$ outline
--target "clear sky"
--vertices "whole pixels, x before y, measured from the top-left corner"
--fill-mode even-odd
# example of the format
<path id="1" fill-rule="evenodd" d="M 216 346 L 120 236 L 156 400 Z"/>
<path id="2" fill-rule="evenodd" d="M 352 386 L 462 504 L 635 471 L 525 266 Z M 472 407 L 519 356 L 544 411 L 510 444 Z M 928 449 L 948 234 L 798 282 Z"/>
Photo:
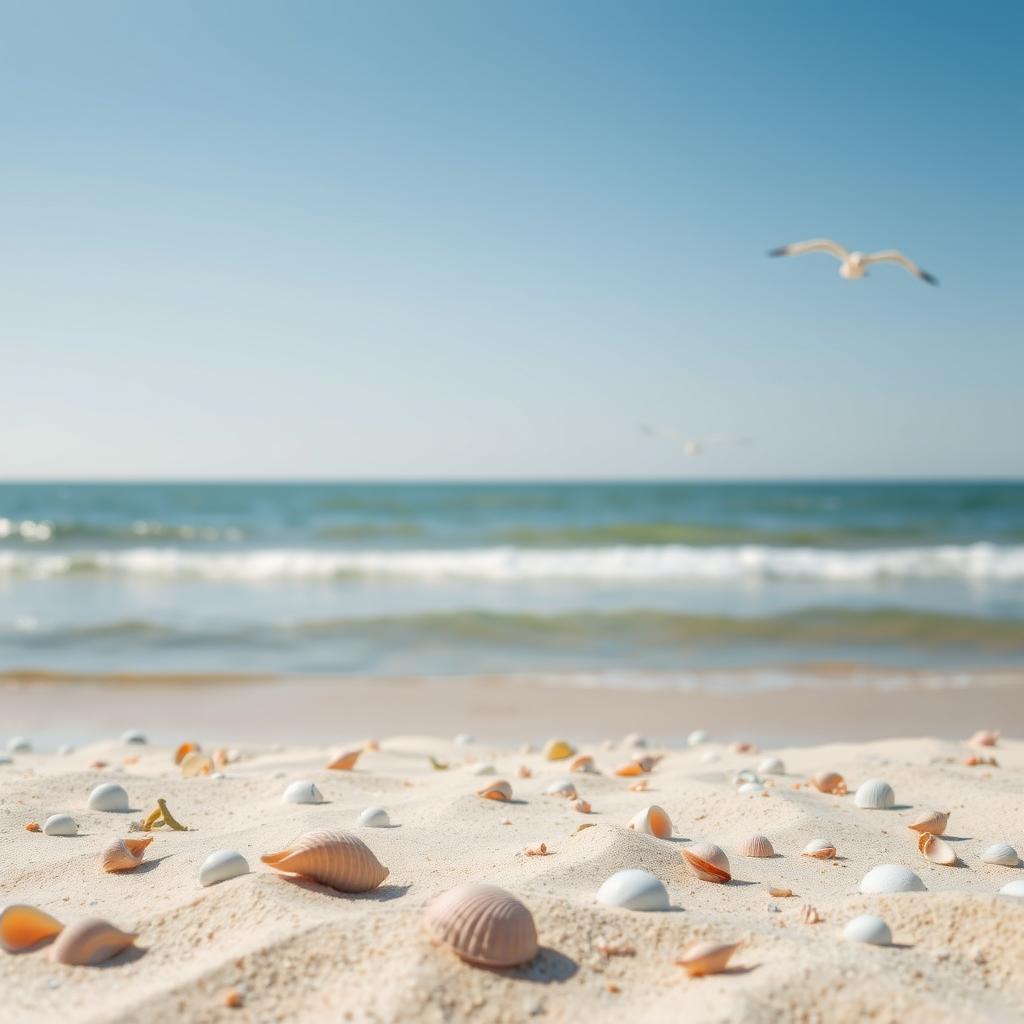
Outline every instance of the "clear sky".
<path id="1" fill-rule="evenodd" d="M 0 477 L 30 477 L 603 477 L 1018 476 L 1024 474 L 1024 334 L 1021 330 L 1024 4 L 921 2 L 448 2 L 72 2 L 1 3 L 3 49 L 0 64 Z M 933 289 L 893 266 L 877 267 L 867 281 L 843 282 L 828 256 L 769 261 L 766 248 L 822 234 L 860 249 L 900 246 L 942 281 Z M 641 436 L 639 420 L 691 434 L 746 433 L 756 445 L 685 460 L 672 445 Z"/>

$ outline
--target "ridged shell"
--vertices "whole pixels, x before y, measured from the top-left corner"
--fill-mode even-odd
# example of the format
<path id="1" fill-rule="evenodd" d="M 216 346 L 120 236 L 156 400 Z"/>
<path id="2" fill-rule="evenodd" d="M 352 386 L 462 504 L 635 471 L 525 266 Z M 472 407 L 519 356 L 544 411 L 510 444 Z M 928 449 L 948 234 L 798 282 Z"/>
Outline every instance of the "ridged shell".
<path id="1" fill-rule="evenodd" d="M 1018 879 L 1005 884 L 1000 888 L 999 893 L 1005 895 L 1021 898 L 1024 898 L 1024 879 Z"/>
<path id="2" fill-rule="evenodd" d="M 110 842 L 101 853 L 100 860 L 103 870 L 109 872 L 116 872 L 132 870 L 142 863 L 146 849 L 153 841 L 152 836 L 141 839 L 116 839 Z"/>
<path id="3" fill-rule="evenodd" d="M 926 859 L 933 863 L 945 866 L 952 866 L 956 864 L 957 860 L 956 852 L 950 844 L 928 833 L 923 833 L 919 836 L 918 849 Z"/>
<path id="4" fill-rule="evenodd" d="M 623 764 L 615 769 L 615 775 L 623 777 L 628 777 L 646 774 L 652 771 L 655 763 L 653 758 L 644 756 L 646 757 L 637 758 Z"/>
<path id="5" fill-rule="evenodd" d="M 673 831 L 672 823 L 666 811 L 658 805 L 650 805 L 636 814 L 629 822 L 629 828 L 662 839 L 670 839 Z"/>
<path id="6" fill-rule="evenodd" d="M 575 752 L 575 748 L 567 741 L 560 739 L 552 739 L 546 744 L 543 752 L 544 756 L 547 760 L 563 760 L 572 756 Z"/>
<path id="7" fill-rule="evenodd" d="M 127 730 L 121 734 L 120 741 L 124 744 L 133 744 L 144 745 L 148 742 L 145 734 L 138 730 Z"/>
<path id="8" fill-rule="evenodd" d="M 730 865 L 727 857 L 722 849 L 712 843 L 699 843 L 683 849 L 681 855 L 684 861 L 696 877 L 706 881 L 723 883 L 731 881 Z"/>
<path id="9" fill-rule="evenodd" d="M 5 906 L 0 912 L 0 946 L 8 953 L 20 952 L 31 948 L 57 935 L 63 928 L 61 922 L 37 908 L 21 904 Z"/>
<path id="10" fill-rule="evenodd" d="M 951 812 L 942 812 L 931 810 L 920 813 L 907 825 L 908 829 L 921 833 L 928 833 L 934 835 L 940 835 L 945 832 Z"/>
<path id="11" fill-rule="evenodd" d="M 544 794 L 562 797 L 568 799 L 575 799 L 577 795 L 576 787 L 573 781 L 568 779 L 559 779 L 548 785 L 544 790 Z"/>
<path id="12" fill-rule="evenodd" d="M 214 767 L 213 759 L 208 755 L 199 751 L 189 752 L 182 760 L 180 766 L 182 777 L 191 778 L 212 774 Z"/>
<path id="13" fill-rule="evenodd" d="M 66 814 L 55 814 L 48 818 L 43 827 L 44 834 L 51 836 L 73 836 L 77 835 L 77 824 L 71 816 Z"/>
<path id="14" fill-rule="evenodd" d="M 360 826 L 376 828 L 386 828 L 390 826 L 390 818 L 386 809 L 379 806 L 372 806 L 364 809 L 358 816 L 357 822 Z"/>
<path id="15" fill-rule="evenodd" d="M 200 869 L 199 876 L 200 884 L 205 887 L 210 886 L 249 873 L 250 869 L 248 862 L 245 857 L 236 851 L 228 850 L 219 850 L 210 854 L 203 863 Z"/>
<path id="16" fill-rule="evenodd" d="M 859 884 L 859 891 L 863 894 L 874 894 L 919 891 L 926 891 L 926 887 L 920 878 L 911 870 L 900 865 L 884 864 L 873 868 L 863 876 Z"/>
<path id="17" fill-rule="evenodd" d="M 774 849 L 772 844 L 768 838 L 759 834 L 754 834 L 744 839 L 739 845 L 739 853 L 743 856 L 755 858 L 768 858 L 774 856 Z"/>
<path id="18" fill-rule="evenodd" d="M 874 915 L 861 915 L 851 920 L 844 928 L 842 934 L 847 940 L 882 946 L 887 946 L 891 944 L 892 938 L 891 930 L 884 920 Z"/>
<path id="19" fill-rule="evenodd" d="M 889 783 L 881 779 L 868 779 L 856 791 L 854 801 L 857 807 L 865 809 L 890 809 L 894 806 L 895 800 L 894 791 Z"/>
<path id="20" fill-rule="evenodd" d="M 783 761 L 777 757 L 768 757 L 760 762 L 757 769 L 760 774 L 785 774 L 785 766 Z"/>
<path id="21" fill-rule="evenodd" d="M 488 783 L 483 787 L 477 791 L 477 795 L 486 799 L 505 802 L 512 799 L 512 787 L 506 780 L 498 779 Z"/>
<path id="22" fill-rule="evenodd" d="M 381 884 L 389 873 L 365 843 L 355 835 L 339 830 L 316 830 L 300 836 L 284 850 L 262 856 L 261 861 L 280 871 L 301 875 L 340 891 L 356 893 L 372 890 Z"/>
<path id="23" fill-rule="evenodd" d="M 305 780 L 298 780 L 289 784 L 284 791 L 281 798 L 282 802 L 296 804 L 320 804 L 324 802 L 324 798 L 318 788 L 313 782 Z"/>
<path id="24" fill-rule="evenodd" d="M 577 772 L 592 773 L 596 771 L 595 764 L 593 757 L 589 755 L 581 755 L 573 760 L 570 766 L 570 771 Z"/>
<path id="25" fill-rule="evenodd" d="M 129 802 L 127 793 L 123 786 L 117 783 L 105 783 L 93 788 L 88 799 L 88 806 L 90 810 L 118 813 L 123 813 L 129 811 Z"/>
<path id="26" fill-rule="evenodd" d="M 810 782 L 813 787 L 820 792 L 836 795 L 844 795 L 847 791 L 845 781 L 841 774 L 831 771 L 823 771 L 812 776 Z"/>
<path id="27" fill-rule="evenodd" d="M 688 735 L 687 742 L 690 747 L 694 747 L 702 744 L 708 741 L 709 737 L 709 733 L 706 730 L 698 729 L 693 731 Z"/>
<path id="28" fill-rule="evenodd" d="M 718 973 L 726 969 L 728 962 L 737 948 L 739 944 L 725 944 L 709 942 L 699 942 L 687 948 L 675 962 L 685 969 L 690 976 L 702 976 Z"/>
<path id="29" fill-rule="evenodd" d="M 362 752 L 361 748 L 341 753 L 335 757 L 328 763 L 326 767 L 333 770 L 353 770 Z"/>
<path id="30" fill-rule="evenodd" d="M 639 911 L 661 911 L 668 910 L 670 905 L 667 891 L 663 883 L 655 876 L 649 872 L 641 869 L 626 869 L 617 872 L 604 882 L 597 893 L 597 901 L 607 906 Z"/>
<path id="31" fill-rule="evenodd" d="M 114 957 L 133 944 L 137 934 L 124 932 L 105 920 L 94 918 L 88 918 L 75 922 L 63 929 L 51 949 L 50 958 L 57 963 L 79 966 L 92 966 L 100 964 Z"/>
<path id="32" fill-rule="evenodd" d="M 836 847 L 831 841 L 818 838 L 810 841 L 802 851 L 802 855 L 812 857 L 818 859 L 831 859 L 835 857 L 836 853 Z"/>
<path id="33" fill-rule="evenodd" d="M 527 907 L 512 894 L 496 886 L 483 884 L 465 884 L 442 894 L 429 905 L 425 918 L 427 927 L 433 939 L 448 946 L 461 958 L 469 963 L 492 968 L 503 968 L 517 966 L 531 960 L 538 950 L 537 932 L 532 915 Z"/>
<path id="34" fill-rule="evenodd" d="M 984 863 L 1015 867 L 1019 864 L 1019 857 L 1017 852 L 1009 843 L 1001 842 L 988 847 L 982 854 L 980 858 Z"/>

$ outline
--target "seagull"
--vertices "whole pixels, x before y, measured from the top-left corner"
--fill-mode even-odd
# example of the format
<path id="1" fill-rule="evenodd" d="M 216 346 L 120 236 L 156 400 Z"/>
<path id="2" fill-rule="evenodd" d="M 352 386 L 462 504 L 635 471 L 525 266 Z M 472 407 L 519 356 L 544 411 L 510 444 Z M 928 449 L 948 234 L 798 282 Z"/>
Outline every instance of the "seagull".
<path id="1" fill-rule="evenodd" d="M 695 457 L 704 453 L 707 448 L 715 446 L 749 446 L 753 442 L 748 438 L 723 434 L 713 435 L 698 439 L 685 437 L 678 432 L 670 429 L 659 428 L 642 422 L 639 426 L 640 431 L 648 436 L 659 437 L 681 444 L 684 454 L 689 457 Z"/>
<path id="2" fill-rule="evenodd" d="M 799 255 L 810 252 L 826 252 L 837 258 L 840 262 L 839 275 L 852 281 L 867 276 L 867 267 L 872 263 L 892 262 L 900 264 L 908 271 L 923 281 L 932 285 L 938 285 L 938 280 L 921 268 L 901 252 L 897 250 L 884 250 L 873 253 L 851 252 L 832 240 L 826 239 L 813 239 L 770 250 L 768 255 L 773 257 Z"/>

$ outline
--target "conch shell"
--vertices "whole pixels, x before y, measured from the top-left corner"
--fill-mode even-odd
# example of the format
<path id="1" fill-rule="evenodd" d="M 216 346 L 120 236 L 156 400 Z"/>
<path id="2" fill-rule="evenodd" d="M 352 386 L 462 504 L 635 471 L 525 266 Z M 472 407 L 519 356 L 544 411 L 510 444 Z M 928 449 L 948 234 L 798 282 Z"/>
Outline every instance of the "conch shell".
<path id="1" fill-rule="evenodd" d="M 725 883 L 731 880 L 730 866 L 727 856 L 722 849 L 712 843 L 699 843 L 681 850 L 681 856 L 694 875 L 703 880 L 720 883 Z"/>
<path id="2" fill-rule="evenodd" d="M 813 787 L 820 792 L 835 795 L 846 795 L 847 789 L 844 778 L 839 773 L 828 771 L 817 773 L 811 777 L 810 782 Z"/>
<path id="3" fill-rule="evenodd" d="M 952 866 L 956 864 L 957 860 L 956 852 L 950 844 L 939 838 L 929 833 L 923 833 L 919 836 L 918 848 L 924 857 L 933 863 L 945 866 Z"/>
<path id="4" fill-rule="evenodd" d="M 941 812 L 932 810 L 921 813 L 908 823 L 907 827 L 919 833 L 928 833 L 932 835 L 940 835 L 945 832 L 951 812 Z"/>
<path id="5" fill-rule="evenodd" d="M 472 883 L 457 887 L 441 895 L 430 904 L 426 912 L 426 926 L 434 941 L 448 946 L 461 958 L 470 963 L 491 968 L 515 967 L 532 959 L 538 949 L 537 933 L 533 918 L 528 908 L 512 894 L 496 886 Z"/>
<path id="6" fill-rule="evenodd" d="M 676 959 L 676 963 L 683 967 L 690 976 L 700 976 L 722 972 L 739 944 L 724 944 L 709 942 L 700 942 L 691 946 Z"/>
<path id="7" fill-rule="evenodd" d="M 113 872 L 132 870 L 142 864 L 145 849 L 153 842 L 152 836 L 142 839 L 117 839 L 108 844 L 101 853 L 101 865 L 104 871 Z"/>
<path id="8" fill-rule="evenodd" d="M 345 752 L 333 758 L 326 766 L 328 769 L 339 770 L 353 770 L 363 750 L 361 748 Z"/>
<path id="9" fill-rule="evenodd" d="M 76 922 L 63 929 L 50 951 L 51 959 L 57 963 L 79 966 L 94 966 L 109 960 L 133 944 L 137 937 L 135 933 L 124 932 L 105 920 L 94 918 L 88 918 Z"/>
<path id="10" fill-rule="evenodd" d="M 64 926 L 50 915 L 32 906 L 21 904 L 13 904 L 0 909 L 0 945 L 7 953 L 15 953 L 27 950 L 59 934 Z"/>
<path id="11" fill-rule="evenodd" d="M 629 828 L 662 839 L 667 839 L 671 838 L 673 830 L 672 822 L 664 809 L 656 805 L 650 805 L 635 815 L 629 822 Z"/>
<path id="12" fill-rule="evenodd" d="M 300 875 L 343 892 L 355 893 L 369 891 L 377 887 L 388 877 L 389 871 L 383 866 L 365 843 L 355 835 L 339 830 L 325 830 L 308 832 L 295 840 L 284 850 L 262 856 L 261 861 L 280 871 Z"/>
<path id="13" fill-rule="evenodd" d="M 505 780 L 501 779 L 497 779 L 487 783 L 483 788 L 477 790 L 477 795 L 485 799 L 507 802 L 512 799 L 512 786 Z"/>

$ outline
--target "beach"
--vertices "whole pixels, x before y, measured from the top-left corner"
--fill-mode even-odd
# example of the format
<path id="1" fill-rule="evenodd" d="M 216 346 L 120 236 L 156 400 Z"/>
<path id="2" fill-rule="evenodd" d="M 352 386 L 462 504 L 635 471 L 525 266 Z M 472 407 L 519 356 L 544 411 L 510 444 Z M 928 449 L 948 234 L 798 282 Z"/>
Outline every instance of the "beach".
<path id="1" fill-rule="evenodd" d="M 599 740 L 588 716 L 564 737 L 595 760 L 596 772 L 580 773 L 512 741 L 493 703 L 425 716 L 421 733 L 391 734 L 379 728 L 351 771 L 327 770 L 331 752 L 365 740 L 366 709 L 347 722 L 335 707 L 311 702 L 304 714 L 333 717 L 337 743 L 240 744 L 218 777 L 183 778 L 170 744 L 126 744 L 113 735 L 65 753 L 17 753 L 0 770 L 1 902 L 33 904 L 66 923 L 96 915 L 139 935 L 134 946 L 97 969 L 53 964 L 44 949 L 0 957 L 0 983 L 10 1019 L 45 1021 L 63 1019 L 74 1005 L 76 1021 L 185 1020 L 318 1021 L 593 1019 L 794 1021 L 871 1019 L 910 1021 L 1014 1020 L 1023 1002 L 1024 901 L 996 894 L 1003 884 L 1024 876 L 1021 868 L 982 863 L 980 852 L 1001 839 L 1021 848 L 1024 742 L 1004 739 L 983 749 L 957 739 L 894 738 L 735 751 L 750 734 L 715 730 L 705 743 L 664 746 L 652 734 L 641 751 L 622 739 L 622 706 L 610 701 L 603 726 L 619 726 Z M 535 919 L 541 951 L 525 966 L 497 971 L 471 966 L 428 938 L 423 915 L 432 897 L 466 881 L 494 882 L 522 899 Z M 303 833 L 325 827 L 355 831 L 390 872 L 379 888 L 355 896 L 273 870 L 259 860 Z M 143 817 L 160 796 L 188 831 L 157 830 L 140 868 L 119 874 L 104 873 L 98 859 L 103 846 Z M 640 912 L 598 905 L 594 896 L 605 879 L 623 868 L 646 868 L 665 883 L 671 906 L 664 912 Z M 924 808 L 951 811 L 947 835 L 960 860 L 953 868 L 925 861 L 906 823 Z M 698 939 L 740 943 L 725 974 L 690 979 L 674 959 Z M 861 876 L 877 864 L 904 864 L 918 874 L 928 891 L 866 896 L 857 892 Z M 715 885 L 690 874 L 679 852 L 698 839 L 717 843 L 728 855 L 733 881 Z M 204 889 L 198 872 L 207 855 L 222 848 L 241 852 L 252 871 Z M 864 912 L 884 917 L 894 944 L 883 948 L 843 939 L 843 925 Z M 120 782 L 128 792 L 131 810 L 121 815 L 87 809 L 88 792 L 101 782 Z M 855 807 L 852 791 L 867 778 L 885 778 L 896 793 L 892 810 Z M 528 735 L 564 727 L 573 714 L 563 693 L 549 707 L 534 703 Z M 675 827 L 671 840 L 627 828 L 635 814 L 651 803 L 665 808 Z M 769 754 L 783 761 L 783 774 L 762 773 L 764 792 L 740 794 L 732 778 L 741 769 L 756 771 Z M 25 825 L 59 811 L 74 817 L 79 835 L 65 838 L 26 832 Z M 282 790 L 295 779 L 314 782 L 326 802 L 314 806 L 282 803 Z M 647 753 L 660 756 L 641 793 L 616 768 Z M 843 774 L 852 795 L 834 796 L 809 788 L 808 777 L 827 768 Z M 567 777 L 593 809 L 585 815 L 545 788 Z M 741 856 L 742 841 L 753 832 L 769 837 L 776 855 L 765 859 Z M 476 791 L 497 776 L 511 782 L 512 802 L 483 800 Z M 392 828 L 357 826 L 361 809 L 386 806 Z M 816 837 L 833 842 L 837 857 L 822 861 L 800 853 Z M 434 729 L 445 714 L 453 728 L 471 722 L 482 730 L 477 739 Z M 230 736 L 181 734 L 210 750 Z M 999 765 L 966 765 L 965 757 L 994 755 Z M 237 683 L 238 707 L 253 697 L 253 687 Z M 122 684 L 110 688 L 104 707 L 116 706 Z M 767 886 L 787 886 L 795 895 L 774 898 Z M 814 907 L 819 923 L 804 923 L 804 906 Z M 1006 706 L 1019 715 L 1019 688 Z M 391 713 L 377 708 L 376 724 L 383 727 Z M 544 842 L 547 856 L 524 854 Z M 389 705 L 399 709 L 413 690 Z"/>

